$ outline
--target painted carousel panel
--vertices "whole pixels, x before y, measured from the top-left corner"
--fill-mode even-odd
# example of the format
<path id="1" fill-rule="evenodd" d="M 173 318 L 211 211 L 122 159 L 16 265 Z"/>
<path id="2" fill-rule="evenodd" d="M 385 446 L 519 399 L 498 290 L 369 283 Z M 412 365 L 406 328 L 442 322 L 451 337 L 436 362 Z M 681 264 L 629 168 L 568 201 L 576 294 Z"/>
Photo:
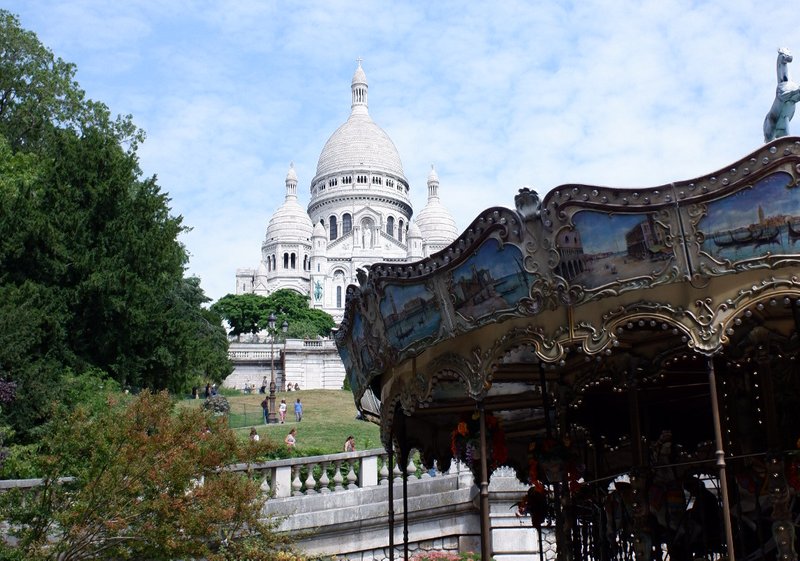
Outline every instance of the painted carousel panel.
<path id="1" fill-rule="evenodd" d="M 556 242 L 561 257 L 555 272 L 573 284 L 579 284 L 587 288 L 593 288 L 620 281 L 647 276 L 657 277 L 673 263 L 674 257 L 672 247 L 666 243 L 666 230 L 655 218 L 655 213 L 636 213 L 626 214 L 584 210 L 576 213 L 572 218 L 575 229 L 564 229 L 558 234 Z"/>
<path id="2" fill-rule="evenodd" d="M 426 284 L 414 284 L 408 285 L 386 284 L 384 291 L 384 295 L 380 303 L 380 309 L 386 328 L 386 338 L 390 345 L 399 350 L 406 348 L 417 342 L 438 334 L 442 321 L 439 305 L 434 294 Z"/>
<path id="3" fill-rule="evenodd" d="M 706 234 L 700 249 L 718 261 L 740 262 L 771 254 L 787 255 L 800 253 L 800 246 L 796 246 L 800 236 L 800 190 L 796 186 L 791 175 L 784 172 L 778 172 L 761 179 L 750 188 L 741 190 L 724 198 L 708 203 L 707 215 L 698 222 L 698 229 Z"/>
<path id="4" fill-rule="evenodd" d="M 490 238 L 477 249 L 474 254 L 467 259 L 451 273 L 449 282 L 451 296 L 455 312 L 467 319 L 474 320 L 490 315 L 502 310 L 516 309 L 518 300 L 529 296 L 531 286 L 535 281 L 535 276 L 524 269 L 522 253 L 518 247 L 508 244 L 501 245 L 497 239 Z"/>

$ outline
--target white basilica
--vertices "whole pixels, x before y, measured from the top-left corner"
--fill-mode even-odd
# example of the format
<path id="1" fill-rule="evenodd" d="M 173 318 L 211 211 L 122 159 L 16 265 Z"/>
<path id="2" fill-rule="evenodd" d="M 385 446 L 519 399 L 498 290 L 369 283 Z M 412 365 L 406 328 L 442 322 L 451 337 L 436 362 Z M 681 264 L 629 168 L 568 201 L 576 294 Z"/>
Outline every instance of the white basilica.
<path id="1" fill-rule="evenodd" d="M 428 197 L 426 205 L 412 221 L 413 209 L 409 195 L 410 187 L 404 173 L 400 157 L 392 140 L 371 118 L 368 112 L 368 85 L 360 61 L 351 82 L 352 101 L 350 116 L 328 139 L 319 157 L 316 173 L 310 184 L 310 199 L 307 210 L 301 207 L 297 198 L 297 174 L 291 165 L 285 180 L 286 190 L 285 201 L 269 220 L 258 269 L 238 269 L 236 273 L 236 294 L 253 293 L 267 295 L 279 289 L 288 288 L 310 296 L 312 306 L 330 313 L 338 323 L 342 318 L 346 285 L 356 282 L 357 269 L 376 262 L 412 262 L 432 254 L 448 246 L 458 235 L 455 221 L 439 199 L 439 181 L 433 165 L 427 179 Z"/>

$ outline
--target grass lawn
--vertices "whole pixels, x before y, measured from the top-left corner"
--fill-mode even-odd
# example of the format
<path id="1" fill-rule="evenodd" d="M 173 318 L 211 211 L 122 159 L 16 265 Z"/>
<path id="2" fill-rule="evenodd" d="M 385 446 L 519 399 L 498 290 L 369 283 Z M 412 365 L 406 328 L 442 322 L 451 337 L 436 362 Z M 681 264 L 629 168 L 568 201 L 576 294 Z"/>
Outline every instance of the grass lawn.
<path id="1" fill-rule="evenodd" d="M 276 397 L 276 405 L 286 398 L 287 408 L 286 424 L 264 425 L 260 403 L 265 398 L 264 394 L 246 394 L 227 396 L 231 409 L 231 425 L 237 427 L 236 432 L 246 439 L 251 426 L 255 426 L 260 435 L 282 444 L 284 438 L 291 428 L 297 428 L 297 453 L 302 456 L 335 453 L 342 452 L 345 439 L 351 434 L 355 437 L 357 449 L 380 448 L 379 427 L 373 423 L 356 420 L 356 410 L 352 393 L 344 390 L 302 390 L 289 392 L 277 392 Z M 299 397 L 303 405 L 303 419 L 299 423 L 295 421 L 294 404 Z M 193 400 L 189 399 L 179 402 L 182 407 L 200 406 L 203 400 Z"/>

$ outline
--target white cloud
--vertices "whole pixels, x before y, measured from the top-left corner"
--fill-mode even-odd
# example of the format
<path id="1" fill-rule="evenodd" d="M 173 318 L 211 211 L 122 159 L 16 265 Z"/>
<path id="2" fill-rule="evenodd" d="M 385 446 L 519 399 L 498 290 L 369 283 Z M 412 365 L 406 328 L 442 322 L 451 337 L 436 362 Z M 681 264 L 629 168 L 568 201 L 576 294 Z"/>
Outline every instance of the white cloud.
<path id="1" fill-rule="evenodd" d="M 142 168 L 171 193 L 173 208 L 194 230 L 183 238 L 192 255 L 191 271 L 201 276 L 206 293 L 217 299 L 233 288 L 236 267 L 256 267 L 267 222 L 284 197 L 284 178 L 290 161 L 296 162 L 301 203 L 308 202 L 308 189 L 322 145 L 349 113 L 349 80 L 360 55 L 370 83 L 370 113 L 398 146 L 417 211 L 425 204 L 425 180 L 431 163 L 435 163 L 441 180 L 441 196 L 462 229 L 486 206 L 512 206 L 517 188 L 530 184 L 542 194 L 563 182 L 621 186 L 650 186 L 687 179 L 721 169 L 761 145 L 761 123 L 774 95 L 776 47 L 786 46 L 798 49 L 798 17 L 790 10 L 776 10 L 744 0 L 705 4 L 686 0 L 627 2 L 592 0 L 573 2 L 522 1 L 497 3 L 308 1 L 291 4 L 259 1 L 197 2 L 126 2 L 37 0 L 11 2 L 10 8 L 60 56 L 79 65 L 78 79 L 90 97 L 106 102 L 115 113 L 131 113 L 149 137 L 141 151 Z"/>

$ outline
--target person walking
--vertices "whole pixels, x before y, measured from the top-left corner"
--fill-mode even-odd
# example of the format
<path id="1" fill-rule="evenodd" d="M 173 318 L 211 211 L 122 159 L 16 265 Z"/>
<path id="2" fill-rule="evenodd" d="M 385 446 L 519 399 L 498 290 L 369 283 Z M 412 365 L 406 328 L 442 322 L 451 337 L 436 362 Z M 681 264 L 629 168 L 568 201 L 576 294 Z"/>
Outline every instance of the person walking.
<path id="1" fill-rule="evenodd" d="M 298 421 L 299 423 L 302 419 L 303 411 L 303 406 L 301 402 L 300 398 L 297 398 L 295 403 L 294 406 L 294 410 L 297 423 Z"/>
<path id="2" fill-rule="evenodd" d="M 287 405 L 285 399 L 282 399 L 280 404 L 279 407 L 279 411 L 280 423 L 284 425 L 287 409 Z"/>
<path id="3" fill-rule="evenodd" d="M 263 413 L 264 424 L 268 424 L 269 422 L 269 405 L 268 398 L 266 397 L 262 400 L 261 405 Z"/>
<path id="4" fill-rule="evenodd" d="M 288 448 L 294 448 L 296 444 L 296 429 L 292 428 L 285 438 L 284 441 Z"/>

